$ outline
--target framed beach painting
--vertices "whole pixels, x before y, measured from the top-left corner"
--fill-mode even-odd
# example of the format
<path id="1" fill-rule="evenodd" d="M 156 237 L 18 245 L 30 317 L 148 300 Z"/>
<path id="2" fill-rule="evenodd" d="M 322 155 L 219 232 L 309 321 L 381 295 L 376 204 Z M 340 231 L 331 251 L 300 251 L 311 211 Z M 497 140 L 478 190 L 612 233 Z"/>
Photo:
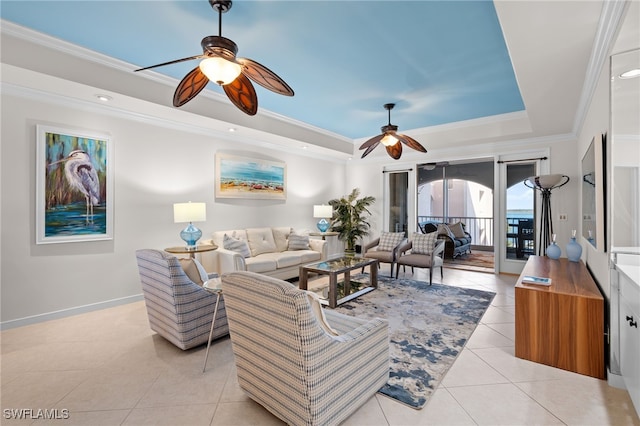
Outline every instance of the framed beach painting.
<path id="1" fill-rule="evenodd" d="M 70 128 L 45 125 L 37 125 L 36 194 L 36 244 L 60 243 L 105 240 L 113 239 L 113 175 L 112 144 L 109 136 L 101 133 Z"/>
<path id="2" fill-rule="evenodd" d="M 215 181 L 215 194 L 217 198 L 282 199 L 286 199 L 286 163 L 222 154 L 216 154 Z"/>

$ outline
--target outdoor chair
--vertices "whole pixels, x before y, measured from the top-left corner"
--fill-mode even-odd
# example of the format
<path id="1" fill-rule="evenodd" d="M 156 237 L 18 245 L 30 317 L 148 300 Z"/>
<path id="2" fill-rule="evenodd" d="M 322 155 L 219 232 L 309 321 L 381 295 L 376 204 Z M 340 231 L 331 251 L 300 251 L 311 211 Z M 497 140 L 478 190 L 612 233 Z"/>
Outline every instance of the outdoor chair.
<path id="1" fill-rule="evenodd" d="M 342 422 L 377 392 L 388 381 L 389 359 L 388 322 L 378 318 L 367 320 L 345 315 L 332 310 L 324 310 L 320 305 L 318 297 L 283 280 L 251 272 L 240 271 L 222 275 L 222 291 L 226 304 L 232 346 L 236 364 L 238 383 L 248 396 L 289 425 L 336 425 Z"/>
<path id="2" fill-rule="evenodd" d="M 432 285 L 433 269 L 439 267 L 441 272 L 441 278 L 443 278 L 443 255 L 445 247 L 445 241 L 437 238 L 437 233 L 425 234 L 421 234 L 415 233 L 412 240 L 403 244 L 400 248 L 396 266 L 396 279 L 398 276 L 400 266 L 411 266 L 413 273 L 414 267 L 421 268 L 429 268 L 429 284 Z"/>

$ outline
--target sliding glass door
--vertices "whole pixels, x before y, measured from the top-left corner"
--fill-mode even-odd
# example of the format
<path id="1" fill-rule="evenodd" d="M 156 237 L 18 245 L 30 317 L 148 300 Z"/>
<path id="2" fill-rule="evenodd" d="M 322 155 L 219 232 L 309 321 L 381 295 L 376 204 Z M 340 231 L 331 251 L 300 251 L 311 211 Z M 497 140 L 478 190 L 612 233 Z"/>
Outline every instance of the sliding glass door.
<path id="1" fill-rule="evenodd" d="M 404 232 L 406 237 L 408 231 L 409 211 L 408 206 L 409 174 L 407 171 L 400 171 L 396 172 L 388 172 L 388 191 L 389 195 L 388 212 L 388 231 L 393 232 Z"/>

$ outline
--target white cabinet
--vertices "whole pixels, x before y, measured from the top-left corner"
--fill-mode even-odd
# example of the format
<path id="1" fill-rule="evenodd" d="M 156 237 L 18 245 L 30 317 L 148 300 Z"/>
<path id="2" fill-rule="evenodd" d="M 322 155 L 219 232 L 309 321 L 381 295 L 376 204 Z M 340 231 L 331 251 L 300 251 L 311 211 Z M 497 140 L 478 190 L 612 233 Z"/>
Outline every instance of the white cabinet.
<path id="1" fill-rule="evenodd" d="M 636 411 L 640 413 L 640 300 L 640 287 L 638 277 L 640 277 L 640 267 L 634 266 L 619 265 L 617 269 L 619 273 L 620 303 L 619 317 L 620 349 L 620 370 L 626 387 L 634 404 Z"/>

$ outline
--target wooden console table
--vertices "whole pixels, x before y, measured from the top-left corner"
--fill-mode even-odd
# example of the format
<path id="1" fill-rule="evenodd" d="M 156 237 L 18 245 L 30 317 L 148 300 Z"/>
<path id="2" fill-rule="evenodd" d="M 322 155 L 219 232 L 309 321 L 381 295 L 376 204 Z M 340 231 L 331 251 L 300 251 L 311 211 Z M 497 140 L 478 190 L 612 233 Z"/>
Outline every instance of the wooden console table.
<path id="1" fill-rule="evenodd" d="M 583 262 L 570 262 L 565 258 L 553 260 L 543 256 L 530 256 L 515 286 L 516 309 L 515 320 L 515 353 L 517 357 L 605 380 L 604 298 Z M 522 284 L 522 277 L 526 275 L 552 278 L 551 286 Z"/>

